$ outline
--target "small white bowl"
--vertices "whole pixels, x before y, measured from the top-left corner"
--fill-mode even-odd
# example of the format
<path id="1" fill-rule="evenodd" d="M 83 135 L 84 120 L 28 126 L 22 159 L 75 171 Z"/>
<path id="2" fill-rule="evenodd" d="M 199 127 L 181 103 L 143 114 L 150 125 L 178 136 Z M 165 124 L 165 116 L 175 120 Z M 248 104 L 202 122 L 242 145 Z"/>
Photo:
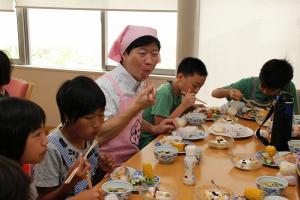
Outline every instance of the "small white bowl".
<path id="1" fill-rule="evenodd" d="M 267 196 L 274 195 L 282 195 L 287 187 L 288 186 L 288 182 L 286 180 L 273 176 L 261 176 L 257 178 L 256 179 L 256 186 L 260 189 L 265 191 L 267 195 Z"/>
<path id="2" fill-rule="evenodd" d="M 107 182 L 102 185 L 102 188 L 106 194 L 113 194 L 117 195 L 118 199 L 126 200 L 130 198 L 128 197 L 131 195 L 133 188 L 132 184 L 126 181 L 117 180 L 115 181 L 111 181 Z M 119 191 L 122 190 L 124 191 Z"/>

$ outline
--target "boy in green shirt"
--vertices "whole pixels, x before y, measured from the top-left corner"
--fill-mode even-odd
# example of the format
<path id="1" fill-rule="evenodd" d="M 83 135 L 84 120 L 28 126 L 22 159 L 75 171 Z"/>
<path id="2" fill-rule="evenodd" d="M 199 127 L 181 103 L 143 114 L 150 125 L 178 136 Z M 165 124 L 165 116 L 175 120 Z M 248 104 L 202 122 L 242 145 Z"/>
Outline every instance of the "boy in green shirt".
<path id="1" fill-rule="evenodd" d="M 298 106 L 298 102 L 296 92 L 295 84 L 291 81 L 293 77 L 293 68 L 287 60 L 283 59 L 271 59 L 264 64 L 260 72 L 259 77 L 251 77 L 242 79 L 239 81 L 228 86 L 227 86 L 213 90 L 212 96 L 218 98 L 222 98 L 226 97 L 228 101 L 235 100 L 239 101 L 243 97 L 248 100 L 252 100 L 256 105 L 262 105 L 262 107 L 267 107 L 271 105 L 274 101 L 277 95 L 281 91 L 285 91 L 289 93 L 293 96 L 294 100 L 294 113 L 299 115 Z"/>
<path id="2" fill-rule="evenodd" d="M 157 91 L 156 99 L 156 103 L 151 107 L 144 110 L 143 115 L 143 119 L 147 121 L 152 124 L 159 124 L 163 119 L 168 118 L 173 118 L 180 117 L 186 110 L 194 105 L 196 99 L 195 95 L 204 84 L 207 76 L 207 71 L 205 66 L 203 62 L 197 58 L 187 57 L 182 60 L 178 67 L 177 72 L 176 79 L 160 86 Z M 139 146 L 140 150 L 144 147 L 149 143 L 156 138 L 157 135 L 153 135 L 145 132 L 142 132 L 140 139 Z M 182 95 L 184 96 L 182 99 Z"/>

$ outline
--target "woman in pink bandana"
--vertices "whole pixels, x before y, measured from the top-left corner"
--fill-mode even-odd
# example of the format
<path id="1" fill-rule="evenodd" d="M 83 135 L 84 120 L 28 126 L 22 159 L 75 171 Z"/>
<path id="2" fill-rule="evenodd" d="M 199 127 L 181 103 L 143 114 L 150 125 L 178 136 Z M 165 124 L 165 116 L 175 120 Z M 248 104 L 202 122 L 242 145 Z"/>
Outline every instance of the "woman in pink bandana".
<path id="1" fill-rule="evenodd" d="M 114 43 L 109 53 L 109 58 L 119 63 L 116 68 L 97 79 L 96 82 L 101 88 L 105 95 L 107 103 L 105 110 L 105 116 L 106 120 L 98 136 L 100 147 L 100 153 L 108 153 L 114 156 L 118 165 L 120 165 L 127 160 L 138 151 L 138 147 L 141 129 L 157 135 L 169 131 L 174 128 L 170 120 L 163 121 L 160 125 L 154 126 L 150 124 L 142 119 L 141 111 L 146 108 L 154 104 L 155 100 L 156 91 L 152 83 L 149 82 L 148 77 L 155 67 L 160 61 L 160 43 L 157 37 L 157 31 L 150 27 L 128 25 L 122 32 Z"/>

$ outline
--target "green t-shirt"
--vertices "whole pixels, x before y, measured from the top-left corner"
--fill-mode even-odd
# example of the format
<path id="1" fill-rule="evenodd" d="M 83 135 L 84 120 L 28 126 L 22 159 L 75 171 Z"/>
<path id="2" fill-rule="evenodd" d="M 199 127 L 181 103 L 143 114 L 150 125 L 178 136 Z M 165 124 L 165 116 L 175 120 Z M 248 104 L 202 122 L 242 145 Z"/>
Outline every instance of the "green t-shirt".
<path id="1" fill-rule="evenodd" d="M 275 96 L 269 96 L 262 93 L 261 93 L 259 88 L 260 86 L 260 82 L 258 77 L 251 77 L 247 78 L 244 78 L 239 81 L 228 86 L 223 87 L 226 88 L 234 88 L 240 90 L 246 99 L 251 99 L 256 101 L 260 103 L 267 103 L 272 101 L 276 98 L 276 94 Z M 294 113 L 297 114 L 299 113 L 298 108 L 298 103 L 295 86 L 293 82 L 289 82 L 289 84 L 283 88 L 283 91 L 290 93 L 293 96 L 294 100 Z M 226 99 L 230 100 L 232 99 L 228 98 Z"/>
<path id="2" fill-rule="evenodd" d="M 160 116 L 165 118 L 169 117 L 172 112 L 181 104 L 181 96 L 176 96 L 173 91 L 172 84 L 171 82 L 167 82 L 169 83 L 163 84 L 158 88 L 156 98 L 156 103 L 152 107 L 148 108 L 143 111 L 143 119 L 152 124 L 154 124 L 154 117 L 155 115 Z M 151 134 L 146 132 L 142 132 L 141 135 L 139 144 L 140 150 L 154 139 L 157 137 Z"/>

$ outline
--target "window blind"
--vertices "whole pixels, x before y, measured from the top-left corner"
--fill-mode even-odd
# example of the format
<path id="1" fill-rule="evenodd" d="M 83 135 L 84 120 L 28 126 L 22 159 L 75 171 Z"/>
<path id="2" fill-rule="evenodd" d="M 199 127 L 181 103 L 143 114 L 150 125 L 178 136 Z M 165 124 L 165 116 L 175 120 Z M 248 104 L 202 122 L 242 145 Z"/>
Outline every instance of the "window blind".
<path id="1" fill-rule="evenodd" d="M 16 0 L 16 7 L 38 8 L 61 9 L 74 9 L 97 10 L 111 10 L 116 11 L 120 10 L 131 11 L 154 11 L 173 12 L 177 11 L 177 0 Z M 7 1 L 9 0 L 4 0 Z"/>

